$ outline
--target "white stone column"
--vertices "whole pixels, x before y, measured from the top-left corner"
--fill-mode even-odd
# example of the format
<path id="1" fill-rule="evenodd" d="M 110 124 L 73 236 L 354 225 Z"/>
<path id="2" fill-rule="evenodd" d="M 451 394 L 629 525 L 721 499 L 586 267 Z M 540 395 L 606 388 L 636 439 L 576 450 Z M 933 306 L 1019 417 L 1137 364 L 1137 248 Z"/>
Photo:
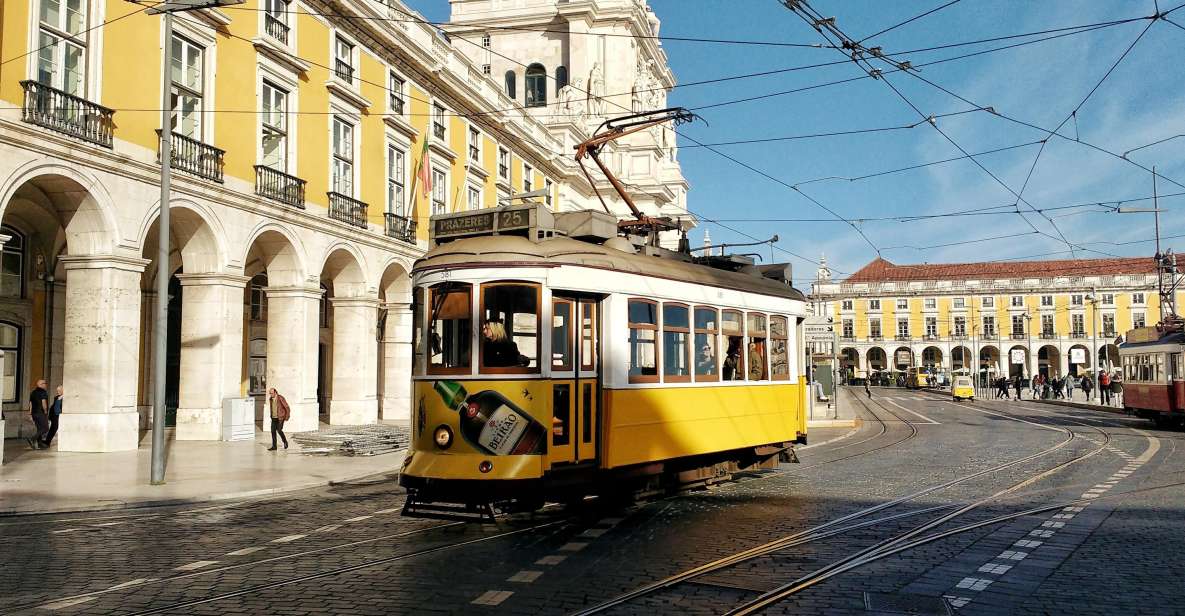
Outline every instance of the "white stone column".
<path id="1" fill-rule="evenodd" d="M 378 300 L 374 297 L 332 298 L 333 311 L 332 372 L 332 395 L 329 405 L 330 423 L 334 425 L 353 425 L 377 423 L 378 417 L 377 385 L 378 381 L 378 343 L 376 336 Z"/>
<path id="2" fill-rule="evenodd" d="M 220 440 L 223 399 L 241 396 L 243 309 L 243 294 L 248 277 L 223 274 L 178 274 L 182 289 L 181 349 L 180 354 L 179 401 L 176 418 L 176 440 Z"/>
<path id="3" fill-rule="evenodd" d="M 387 303 L 387 314 L 383 341 L 382 417 L 386 421 L 391 421 L 410 426 L 411 408 L 411 379 L 413 355 L 412 343 L 413 335 L 413 316 L 409 303 Z"/>
<path id="4" fill-rule="evenodd" d="M 139 418 L 136 398 L 139 369 L 139 347 L 141 292 L 141 276 L 149 262 L 143 259 L 110 255 L 106 256 L 66 256 L 60 258 L 67 272 L 65 323 L 64 376 L 65 399 L 58 447 L 60 451 L 103 452 L 137 449 L 139 437 Z"/>
<path id="5" fill-rule="evenodd" d="M 318 428 L 317 380 L 318 370 L 319 301 L 322 294 L 318 287 L 265 287 L 268 301 L 267 344 L 267 388 L 275 388 L 287 401 L 291 409 L 291 417 L 284 429 L 291 432 L 312 431 Z"/>

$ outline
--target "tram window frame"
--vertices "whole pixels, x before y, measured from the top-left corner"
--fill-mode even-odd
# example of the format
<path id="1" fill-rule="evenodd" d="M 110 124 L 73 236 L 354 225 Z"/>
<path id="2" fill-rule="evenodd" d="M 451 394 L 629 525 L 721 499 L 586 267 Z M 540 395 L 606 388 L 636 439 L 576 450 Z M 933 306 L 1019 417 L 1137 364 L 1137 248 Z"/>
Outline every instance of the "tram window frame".
<path id="1" fill-rule="evenodd" d="M 564 298 L 552 298 L 551 324 L 551 372 L 572 372 L 575 368 L 573 359 L 574 343 L 577 325 L 577 302 L 573 300 Z M 563 328 L 567 333 L 561 338 L 557 338 L 559 327 L 557 323 L 558 312 L 556 308 L 561 305 L 566 305 L 568 313 Z M 565 343 L 562 360 L 557 364 L 557 350 L 556 345 L 557 341 Z"/>
<path id="2" fill-rule="evenodd" d="M 463 282 L 441 282 L 429 287 L 428 313 L 425 324 L 429 331 L 425 341 L 430 341 L 435 333 L 436 312 L 442 308 L 444 300 L 437 304 L 437 294 L 443 291 L 447 294 L 464 292 L 466 296 L 465 300 L 467 319 L 461 319 L 469 323 L 458 328 L 458 342 L 464 347 L 465 364 L 449 366 L 434 363 L 433 348 L 426 349 L 427 373 L 431 375 L 459 375 L 471 373 L 473 364 L 472 334 L 473 330 L 473 284 Z M 442 360 L 444 355 L 443 344 L 445 336 L 441 335 L 440 339 Z M 446 321 L 451 319 L 441 319 Z"/>
<path id="3" fill-rule="evenodd" d="M 745 317 L 741 310 L 721 310 L 721 319 L 720 324 L 722 339 L 722 346 L 725 356 L 721 363 L 721 382 L 744 382 L 746 375 L 747 351 L 745 337 Z M 724 371 L 727 367 L 728 358 L 732 356 L 731 352 L 734 339 L 738 342 L 739 349 L 735 357 L 733 369 L 733 378 L 729 379 L 725 377 Z M 738 329 L 735 333 L 731 333 L 726 327 L 729 316 L 735 316 Z M 723 344 L 727 340 L 727 345 Z"/>
<path id="4" fill-rule="evenodd" d="M 659 342 L 660 327 L 659 320 L 660 311 L 658 302 L 653 300 L 634 298 L 627 300 L 627 317 L 629 332 L 628 340 L 630 351 L 627 373 L 629 383 L 656 383 L 660 382 L 661 366 L 661 346 Z M 640 370 L 650 369 L 645 367 L 639 367 L 639 373 L 634 374 L 635 360 L 639 343 L 650 343 L 653 353 L 653 374 L 643 374 Z M 654 322 L 634 321 L 634 305 L 649 305 Z M 636 332 L 647 331 L 652 332 L 649 340 L 641 339 Z"/>
<path id="5" fill-rule="evenodd" d="M 598 347 L 597 343 L 598 329 L 598 317 L 597 312 L 600 306 L 597 302 L 589 300 L 580 300 L 578 304 L 578 340 L 580 344 L 580 371 L 593 372 L 597 370 L 598 360 Z M 588 324 L 584 323 L 587 318 Z"/>
<path id="6" fill-rule="evenodd" d="M 663 382 L 672 383 L 682 383 L 691 382 L 693 369 L 692 336 L 691 320 L 693 315 L 690 305 L 679 302 L 663 302 L 661 307 L 662 315 L 661 319 L 662 329 L 661 373 L 663 378 Z M 667 353 L 668 337 L 671 334 L 683 336 L 683 369 L 686 374 L 673 374 L 669 372 L 674 362 L 670 361 L 673 357 Z M 677 314 L 668 314 L 668 309 L 682 310 L 685 316 L 683 320 L 684 325 L 672 325 L 668 323 L 668 317 L 677 317 Z"/>
<path id="7" fill-rule="evenodd" d="M 755 340 L 761 340 L 757 348 L 761 356 L 760 372 L 757 378 L 751 378 L 750 372 L 755 368 L 751 365 L 747 366 L 745 374 L 747 381 L 756 382 L 770 381 L 770 374 L 768 358 L 769 332 L 768 333 L 769 318 L 767 314 L 756 312 L 747 312 L 745 316 L 745 327 L 747 333 L 745 351 L 748 359 L 753 359 L 747 355 L 751 352 L 750 345 L 758 344 Z M 752 319 L 759 319 L 762 326 L 760 330 L 761 336 L 755 336 L 756 323 Z"/>
<path id="8" fill-rule="evenodd" d="M 499 281 L 481 283 L 477 313 L 478 319 L 474 319 L 474 325 L 477 329 L 478 355 L 478 374 L 541 374 L 542 338 L 541 332 L 542 318 L 542 287 L 540 283 L 518 280 L 503 280 Z M 534 352 L 534 366 L 487 366 L 485 356 L 486 352 L 480 324 L 487 322 L 485 315 L 487 308 L 487 292 L 491 289 L 510 286 L 529 287 L 534 290 L 535 311 Z M 508 329 L 506 333 L 509 340 L 514 341 L 520 355 L 530 360 L 530 356 L 523 353 L 523 349 L 514 338 L 519 337 L 530 337 L 524 334 L 517 334 L 513 324 L 502 323 Z"/>
<path id="9" fill-rule="evenodd" d="M 411 305 L 412 317 L 412 374 L 421 375 L 425 374 L 427 362 L 424 348 L 425 334 L 425 306 L 423 301 L 424 293 L 424 287 L 416 286 L 412 288 L 412 301 Z"/>
<path id="10" fill-rule="evenodd" d="M 789 318 L 781 315 L 769 315 L 769 348 L 770 380 L 777 381 L 790 381 L 790 362 L 789 329 Z M 784 357 L 785 372 L 779 372 L 775 369 L 774 358 L 775 353 L 780 353 Z M 775 335 L 774 321 L 782 323 L 782 335 Z M 779 352 L 779 341 L 781 345 Z"/>
<path id="11" fill-rule="evenodd" d="M 720 370 L 721 366 L 719 358 L 720 342 L 720 311 L 714 307 L 704 306 L 695 306 L 692 312 L 693 316 L 692 323 L 693 334 L 692 338 L 693 344 L 692 349 L 694 358 L 693 377 L 695 382 L 718 382 L 720 378 Z M 695 355 L 696 350 L 704 348 L 701 344 L 701 335 L 704 342 L 711 351 L 711 371 L 700 373 L 699 355 Z M 700 314 L 711 314 L 710 319 L 703 321 L 707 326 L 701 327 Z"/>
<path id="12" fill-rule="evenodd" d="M 1177 380 L 1185 380 L 1185 353 L 1178 352 L 1170 354 L 1169 370 L 1166 376 L 1170 382 Z"/>

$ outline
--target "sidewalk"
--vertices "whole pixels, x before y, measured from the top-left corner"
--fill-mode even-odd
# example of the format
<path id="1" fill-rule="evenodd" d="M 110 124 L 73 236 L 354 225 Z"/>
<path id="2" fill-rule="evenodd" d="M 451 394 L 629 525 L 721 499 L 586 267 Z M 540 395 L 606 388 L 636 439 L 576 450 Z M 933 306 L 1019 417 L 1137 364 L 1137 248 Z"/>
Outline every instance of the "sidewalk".
<path id="1" fill-rule="evenodd" d="M 302 455 L 289 434 L 290 449 L 271 452 L 266 449 L 270 444 L 270 433 L 257 431 L 254 442 L 172 441 L 172 430 L 167 431 L 166 485 L 150 486 L 151 434 L 144 433 L 137 451 L 102 453 L 79 453 L 29 449 L 23 439 L 8 439 L 4 445 L 4 464 L 0 466 L 0 515 L 108 510 L 142 506 L 189 503 L 268 495 L 352 480 L 371 475 L 399 471 L 406 451 L 363 457 Z"/>
<path id="2" fill-rule="evenodd" d="M 1079 408 L 1119 414 L 1127 414 L 1122 406 L 1111 406 L 1095 403 L 1095 400 L 1078 402 L 1073 400 L 1056 399 L 1058 400 L 1049 399 L 1027 400 L 1026 401 L 1038 402 L 1042 403 L 1068 407 Z"/>

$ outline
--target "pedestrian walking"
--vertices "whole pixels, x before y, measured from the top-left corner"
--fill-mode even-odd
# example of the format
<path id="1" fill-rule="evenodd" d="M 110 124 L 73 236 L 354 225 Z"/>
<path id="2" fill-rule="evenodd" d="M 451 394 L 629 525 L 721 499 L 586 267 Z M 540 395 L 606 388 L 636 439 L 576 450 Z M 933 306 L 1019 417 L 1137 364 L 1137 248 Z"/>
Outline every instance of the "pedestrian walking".
<path id="1" fill-rule="evenodd" d="M 49 411 L 49 396 L 47 390 L 47 382 L 43 379 L 39 379 L 29 397 L 31 418 L 36 428 L 36 436 L 26 440 L 32 449 L 44 449 L 49 446 L 44 442 L 49 429 L 48 415 Z"/>
<path id="2" fill-rule="evenodd" d="M 1064 384 L 1061 378 L 1054 378 L 1052 382 L 1053 395 L 1053 399 L 1063 399 L 1062 391 Z"/>
<path id="3" fill-rule="evenodd" d="M 277 443 L 276 438 L 278 434 L 283 443 L 285 449 L 288 449 L 288 442 L 283 431 L 283 425 L 290 417 L 290 408 L 284 397 L 278 393 L 275 388 L 269 388 L 269 404 L 271 423 L 271 432 L 272 442 L 271 447 L 267 450 L 272 451 L 277 450 Z"/>
<path id="4" fill-rule="evenodd" d="M 1021 399 L 1023 384 L 1023 379 L 1018 375 L 1014 380 L 1014 387 L 1016 395 L 1016 399 L 1019 401 Z"/>
<path id="5" fill-rule="evenodd" d="M 54 399 L 50 406 L 49 415 L 49 429 L 44 441 L 45 447 L 49 447 L 58 430 L 60 417 L 62 412 L 63 400 L 63 386 L 59 385 L 56 389 L 56 394 Z"/>
<path id="6" fill-rule="evenodd" d="M 1074 387 L 1074 379 L 1072 375 L 1067 375 L 1064 380 L 1065 380 L 1065 396 L 1067 400 L 1072 400 L 1073 393 Z"/>
<path id="7" fill-rule="evenodd" d="M 1093 387 L 1093 382 L 1089 374 L 1085 374 L 1080 383 L 1080 387 L 1082 388 L 1085 398 L 1089 401 Z"/>
<path id="8" fill-rule="evenodd" d="M 1111 405 L 1111 397 L 1112 393 L 1111 389 L 1111 378 L 1109 373 L 1101 369 L 1099 379 L 1099 391 L 1102 399 L 1102 403 L 1107 406 Z"/>
<path id="9" fill-rule="evenodd" d="M 872 399 L 871 392 L 868 380 L 866 379 L 864 382 L 864 389 L 867 397 L 870 401 Z"/>

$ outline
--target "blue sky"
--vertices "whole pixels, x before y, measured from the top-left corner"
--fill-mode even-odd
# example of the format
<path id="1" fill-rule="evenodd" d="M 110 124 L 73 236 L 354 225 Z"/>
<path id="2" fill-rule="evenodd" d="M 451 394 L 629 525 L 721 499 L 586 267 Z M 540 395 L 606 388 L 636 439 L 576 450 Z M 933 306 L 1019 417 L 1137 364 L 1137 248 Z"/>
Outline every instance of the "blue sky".
<path id="1" fill-rule="evenodd" d="M 961 152 L 930 124 L 900 130 L 765 143 L 721 146 L 717 149 L 799 189 L 848 220 L 1012 206 L 1024 183 L 1023 199 L 1037 209 L 1147 197 L 1153 192 L 1150 172 L 1071 139 L 1049 138 L 1035 168 L 1039 143 L 975 157 L 987 172 L 968 159 L 860 180 L 805 181 L 830 176 L 855 177 L 961 156 Z M 867 220 L 856 224 L 868 241 L 847 223 L 799 221 L 835 218 L 808 198 L 682 138 L 679 158 L 691 186 L 688 209 L 721 225 L 703 222 L 691 238 L 696 246 L 708 228 L 714 241 L 747 241 L 742 233 L 763 239 L 778 233 L 781 247 L 813 260 L 823 253 L 841 277 L 880 254 L 895 263 L 995 260 L 1021 257 L 1070 258 L 1068 247 L 1058 237 L 1099 252 L 1077 251 L 1083 257 L 1152 255 L 1152 214 L 1116 214 L 1098 206 L 1059 210 L 1027 214 L 1032 226 L 1016 214 L 945 217 L 909 222 Z M 1064 121 L 1150 22 L 1143 20 L 922 68 L 918 75 L 968 100 L 1015 119 L 1049 129 Z M 1185 132 L 1185 30 L 1158 20 L 1059 133 L 1117 153 Z M 917 123 L 921 117 L 881 80 L 864 80 L 698 111 L 705 121 L 680 128 L 686 136 L 708 143 L 904 126 Z M 868 41 L 891 53 L 1007 35 L 1153 15 L 1153 1 L 1045 2 L 962 0 L 949 7 Z M 821 37 L 776 0 L 651 0 L 666 36 L 817 43 Z M 671 41 L 663 43 L 679 83 L 683 83 L 844 59 L 835 49 L 732 45 Z M 853 63 L 673 90 L 670 103 L 692 108 L 863 75 Z M 935 124 L 969 154 L 1041 141 L 1049 134 L 982 111 L 936 118 Z M 811 5 L 857 39 L 945 3 L 941 1 L 814 0 Z M 1130 158 L 1179 183 L 1159 181 L 1160 194 L 1185 193 L 1185 141 L 1184 137 L 1132 153 Z M 928 117 L 965 111 L 972 107 L 917 78 L 897 72 L 886 80 Z M 895 56 L 915 65 L 1039 38 L 1032 37 Z M 1161 236 L 1185 234 L 1185 196 L 1162 198 Z M 448 20 L 447 0 L 413 0 L 409 3 L 432 21 Z M 794 263 L 796 279 L 813 277 L 815 265 L 779 251 L 774 257 Z M 1185 8 L 1170 16 L 1185 27 Z M 953 246 L 942 245 L 986 238 L 999 239 Z M 1161 1 L 1163 11 L 1185 0 Z M 1180 237 L 1164 243 L 1185 246 Z M 1151 207 L 1149 200 L 1127 206 Z"/>

